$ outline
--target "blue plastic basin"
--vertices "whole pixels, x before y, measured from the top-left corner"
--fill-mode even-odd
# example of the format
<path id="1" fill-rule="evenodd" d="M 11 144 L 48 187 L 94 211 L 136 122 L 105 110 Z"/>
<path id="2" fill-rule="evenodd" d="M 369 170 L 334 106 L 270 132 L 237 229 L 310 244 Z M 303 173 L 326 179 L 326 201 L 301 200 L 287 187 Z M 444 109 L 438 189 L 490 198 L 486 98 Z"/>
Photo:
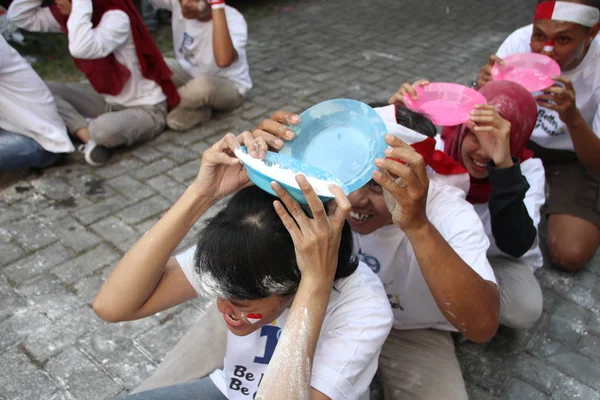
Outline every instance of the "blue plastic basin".
<path id="1" fill-rule="evenodd" d="M 350 192 L 357 190 L 369 182 L 375 169 L 374 160 L 383 157 L 387 145 L 384 140 L 387 130 L 384 122 L 377 112 L 367 105 L 359 101 L 347 99 L 335 99 L 320 103 L 308 109 L 300 115 L 301 121 L 299 125 L 289 127 L 296 133 L 296 139 L 286 143 L 280 153 L 326 172 L 343 182 Z"/>
<path id="2" fill-rule="evenodd" d="M 266 156 L 263 161 L 268 165 L 277 165 L 282 168 L 293 170 L 297 174 L 302 174 L 306 176 L 334 182 L 343 190 L 345 194 L 349 194 L 348 188 L 340 181 L 330 174 L 315 167 L 304 163 L 300 161 L 278 153 L 271 152 L 267 152 Z M 301 204 L 307 204 L 304 194 L 300 189 L 289 185 L 263 173 L 253 168 L 249 165 L 245 165 L 250 179 L 254 184 L 263 190 L 277 197 L 270 185 L 272 181 L 277 181 L 282 187 L 286 189 L 295 200 Z M 333 198 L 330 196 L 319 196 L 321 201 L 325 202 Z M 247 154 L 247 147 L 238 148 Z"/>

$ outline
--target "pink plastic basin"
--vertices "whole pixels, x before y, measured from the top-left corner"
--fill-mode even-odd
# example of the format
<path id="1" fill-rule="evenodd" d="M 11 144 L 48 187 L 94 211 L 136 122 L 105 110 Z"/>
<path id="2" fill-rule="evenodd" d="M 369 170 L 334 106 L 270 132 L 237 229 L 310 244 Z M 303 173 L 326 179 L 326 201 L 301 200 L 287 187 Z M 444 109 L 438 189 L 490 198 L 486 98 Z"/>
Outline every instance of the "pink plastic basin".
<path id="1" fill-rule="evenodd" d="M 427 115 L 435 125 L 448 126 L 459 125 L 469 120 L 469 114 L 477 104 L 487 104 L 486 99 L 479 93 L 472 89 L 462 85 L 451 83 L 438 83 L 431 83 L 425 86 L 416 87 L 417 97 L 416 101 L 409 95 L 406 96 L 404 102 L 408 108 Z"/>
<path id="2" fill-rule="evenodd" d="M 562 73 L 560 67 L 556 61 L 549 57 L 541 54 L 533 53 L 523 53 L 510 56 L 504 58 L 504 66 L 500 66 L 499 64 L 495 64 L 492 69 L 492 78 L 495 80 L 503 80 L 515 82 L 521 85 L 531 92 L 537 92 L 548 88 L 556 82 L 550 78 L 553 76 L 558 76 Z"/>

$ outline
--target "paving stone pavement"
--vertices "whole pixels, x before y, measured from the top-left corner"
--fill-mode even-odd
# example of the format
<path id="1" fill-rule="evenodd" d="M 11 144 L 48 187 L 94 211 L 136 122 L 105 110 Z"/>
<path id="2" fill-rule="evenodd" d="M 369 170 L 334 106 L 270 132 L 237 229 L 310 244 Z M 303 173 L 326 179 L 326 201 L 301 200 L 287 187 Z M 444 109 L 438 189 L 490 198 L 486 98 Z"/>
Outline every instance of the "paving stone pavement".
<path id="1" fill-rule="evenodd" d="M 248 100 L 239 110 L 218 116 L 206 125 L 185 133 L 165 132 L 158 139 L 120 153 L 104 168 L 91 168 L 74 155 L 68 163 L 25 179 L 0 192 L 0 399 L 106 399 L 128 392 L 150 374 L 168 351 L 202 311 L 205 304 L 200 299 L 140 321 L 112 325 L 99 321 L 89 305 L 104 278 L 126 249 L 160 217 L 196 175 L 202 151 L 228 131 L 238 132 L 252 127 L 278 107 L 298 112 L 320 101 L 342 96 L 367 101 L 385 100 L 402 82 L 422 78 L 470 83 L 480 66 L 508 33 L 530 20 L 533 0 L 506 0 L 502 2 L 471 0 L 440 1 L 434 0 L 290 1 L 288 5 L 251 22 L 248 50 L 255 87 Z M 600 260 L 596 260 L 584 271 L 572 277 L 546 265 L 539 273 L 545 296 L 544 315 L 533 328 L 516 332 L 503 328 L 489 344 L 459 343 L 458 349 L 471 399 L 600 399 Z M 190 245 L 191 234 L 179 248 Z"/>

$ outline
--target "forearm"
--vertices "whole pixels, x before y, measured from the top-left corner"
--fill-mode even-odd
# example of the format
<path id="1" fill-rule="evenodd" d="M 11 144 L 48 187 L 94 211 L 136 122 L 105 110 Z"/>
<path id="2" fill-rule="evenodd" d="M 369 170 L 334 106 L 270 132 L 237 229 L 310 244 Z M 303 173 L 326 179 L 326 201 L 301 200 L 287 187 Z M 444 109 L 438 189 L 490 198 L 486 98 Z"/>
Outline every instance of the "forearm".
<path id="1" fill-rule="evenodd" d="M 600 154 L 600 140 L 582 116 L 578 110 L 576 114 L 569 122 L 568 120 L 566 124 L 572 139 L 574 146 L 575 152 L 584 165 L 591 171 L 596 173 L 600 172 L 600 157 L 597 156 Z"/>
<path id="2" fill-rule="evenodd" d="M 23 29 L 34 32 L 56 32 L 60 31 L 60 26 L 48 8 L 42 8 L 42 0 L 15 0 L 10 6 L 7 12 L 7 19 L 20 28 Z"/>
<path id="3" fill-rule="evenodd" d="M 311 398 L 311 370 L 317 344 L 332 288 L 332 282 L 318 282 L 312 283 L 302 279 L 297 293 L 292 304 L 282 335 L 267 369 L 256 398 L 265 400 L 276 399 L 305 400 Z"/>
<path id="4" fill-rule="evenodd" d="M 106 57 L 119 47 L 125 43 L 131 31 L 129 18 L 123 11 L 117 10 L 109 10 L 104 14 L 100 23 L 94 27 L 91 21 L 93 9 L 91 0 L 73 0 L 73 9 L 70 15 L 67 23 L 69 44 L 69 51 L 73 57 L 83 59 L 96 59 Z"/>
<path id="5" fill-rule="evenodd" d="M 484 280 L 460 258 L 432 224 L 428 223 L 421 229 L 407 234 L 415 253 L 425 280 L 439 308 L 449 322 L 469 339 L 478 342 L 483 342 L 489 340 L 497 330 L 498 324 L 499 300 L 496 286 Z"/>
<path id="6" fill-rule="evenodd" d="M 94 309 L 110 310 L 110 320 L 123 320 L 132 318 L 143 306 L 155 289 L 165 273 L 167 262 L 179 244 L 194 224 L 212 203 L 207 197 L 200 194 L 191 186 L 175 204 L 147 233 L 142 236 L 120 261 L 102 286 L 94 302 Z"/>
<path id="7" fill-rule="evenodd" d="M 83 53 L 93 42 L 93 28 L 91 18 L 93 8 L 91 0 L 73 0 L 73 7 L 67 23 L 68 30 L 69 48 L 72 56 L 80 58 L 85 58 Z"/>
<path id="8" fill-rule="evenodd" d="M 526 179 L 521 172 L 520 164 L 515 160 L 514 165 L 508 168 L 497 168 L 491 161 L 488 165 L 489 177 L 492 189 L 488 205 L 490 213 L 492 233 L 497 247 L 503 252 L 513 257 L 520 257 L 528 251 L 534 243 L 537 235 L 537 231 L 524 203 L 524 199 L 530 186 Z"/>
<path id="9" fill-rule="evenodd" d="M 226 19 L 225 8 L 221 8 L 219 9 L 213 9 L 213 49 L 215 60 L 218 66 L 222 68 L 225 68 L 231 65 L 237 58 L 237 53 L 233 45 Z"/>

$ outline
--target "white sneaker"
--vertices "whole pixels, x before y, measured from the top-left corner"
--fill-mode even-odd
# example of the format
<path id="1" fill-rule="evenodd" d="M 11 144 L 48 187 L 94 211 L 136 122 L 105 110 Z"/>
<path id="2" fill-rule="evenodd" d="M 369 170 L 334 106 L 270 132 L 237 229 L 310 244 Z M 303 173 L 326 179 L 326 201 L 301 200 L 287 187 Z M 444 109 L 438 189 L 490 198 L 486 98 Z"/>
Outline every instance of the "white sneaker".
<path id="1" fill-rule="evenodd" d="M 78 148 L 79 151 L 84 154 L 84 158 L 86 162 L 90 165 L 95 166 L 102 166 L 110 159 L 112 155 L 112 151 L 104 146 L 97 145 L 92 139 L 85 144 L 80 145 Z"/>

